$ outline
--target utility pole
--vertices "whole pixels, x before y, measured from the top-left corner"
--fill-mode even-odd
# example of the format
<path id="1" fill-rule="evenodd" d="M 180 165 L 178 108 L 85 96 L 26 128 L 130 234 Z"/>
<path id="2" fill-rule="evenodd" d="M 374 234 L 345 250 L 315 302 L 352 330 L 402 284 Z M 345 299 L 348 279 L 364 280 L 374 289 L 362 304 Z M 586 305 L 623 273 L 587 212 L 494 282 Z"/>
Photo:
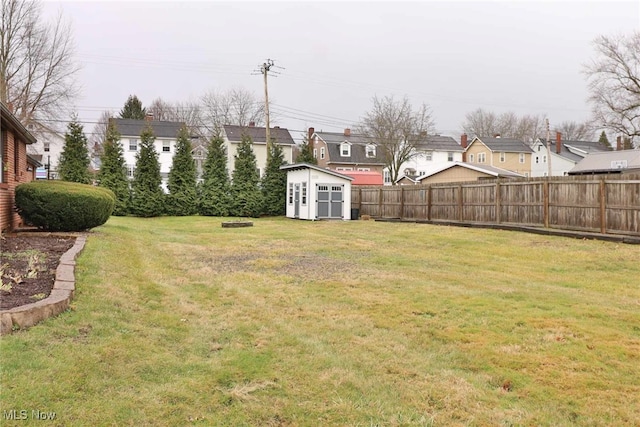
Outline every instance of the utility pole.
<path id="1" fill-rule="evenodd" d="M 271 150 L 270 123 L 269 103 L 268 94 L 268 75 L 275 77 L 279 73 L 272 70 L 272 68 L 282 68 L 275 65 L 273 60 L 267 59 L 260 67 L 259 73 L 263 75 L 264 81 L 265 105 L 266 136 L 267 156 L 270 156 Z"/>
<path id="2" fill-rule="evenodd" d="M 547 117 L 546 121 L 547 139 L 547 153 L 548 173 L 549 180 L 552 174 L 551 158 L 550 139 L 550 133 L 549 120 Z"/>

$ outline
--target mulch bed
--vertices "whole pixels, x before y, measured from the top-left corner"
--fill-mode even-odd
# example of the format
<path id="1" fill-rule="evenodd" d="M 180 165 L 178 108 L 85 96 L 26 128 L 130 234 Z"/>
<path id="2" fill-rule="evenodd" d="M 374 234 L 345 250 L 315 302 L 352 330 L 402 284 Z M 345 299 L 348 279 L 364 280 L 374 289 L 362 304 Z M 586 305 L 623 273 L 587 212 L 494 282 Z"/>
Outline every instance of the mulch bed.
<path id="1" fill-rule="evenodd" d="M 0 273 L 2 285 L 0 289 L 0 309 L 5 310 L 36 302 L 49 296 L 54 284 L 56 271 L 61 256 L 75 244 L 76 237 L 44 236 L 35 233 L 31 235 L 3 235 L 0 239 Z"/>

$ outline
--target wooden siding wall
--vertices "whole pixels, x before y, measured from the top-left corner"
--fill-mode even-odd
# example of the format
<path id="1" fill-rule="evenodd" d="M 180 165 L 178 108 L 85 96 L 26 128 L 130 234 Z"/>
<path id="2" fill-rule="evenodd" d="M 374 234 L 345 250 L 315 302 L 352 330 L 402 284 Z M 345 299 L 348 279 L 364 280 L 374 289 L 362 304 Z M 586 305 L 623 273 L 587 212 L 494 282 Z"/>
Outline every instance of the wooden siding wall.
<path id="1" fill-rule="evenodd" d="M 369 215 L 374 218 L 457 222 L 468 223 L 519 225 L 612 234 L 640 235 L 640 174 L 622 175 L 538 178 L 523 180 L 490 180 L 474 182 L 402 186 L 372 186 L 354 187 L 352 191 L 352 208 L 359 208 L 361 215 Z"/>

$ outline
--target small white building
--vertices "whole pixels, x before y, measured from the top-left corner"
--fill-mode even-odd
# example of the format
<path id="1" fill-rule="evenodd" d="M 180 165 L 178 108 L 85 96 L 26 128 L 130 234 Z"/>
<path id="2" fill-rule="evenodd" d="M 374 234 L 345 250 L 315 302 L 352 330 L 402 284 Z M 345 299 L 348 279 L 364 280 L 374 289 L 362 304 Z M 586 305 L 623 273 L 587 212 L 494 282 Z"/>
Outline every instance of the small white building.
<path id="1" fill-rule="evenodd" d="M 305 163 L 285 165 L 280 168 L 287 171 L 287 192 L 286 217 L 311 220 L 330 219 L 336 219 L 351 220 L 351 182 L 353 178 L 331 170 Z"/>

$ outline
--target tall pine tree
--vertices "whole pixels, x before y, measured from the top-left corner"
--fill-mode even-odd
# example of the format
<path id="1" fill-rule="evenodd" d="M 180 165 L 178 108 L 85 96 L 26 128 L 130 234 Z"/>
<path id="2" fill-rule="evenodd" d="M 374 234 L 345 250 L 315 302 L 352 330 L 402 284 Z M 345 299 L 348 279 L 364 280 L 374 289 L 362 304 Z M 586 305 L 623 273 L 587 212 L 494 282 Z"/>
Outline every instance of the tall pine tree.
<path id="1" fill-rule="evenodd" d="M 232 201 L 232 206 L 231 213 L 233 216 L 246 217 L 257 217 L 263 212 L 263 199 L 259 184 L 260 179 L 255 155 L 252 149 L 252 142 L 250 138 L 245 136 L 239 145 L 234 160 L 234 170 L 232 176 L 232 185 L 231 189 Z"/>
<path id="2" fill-rule="evenodd" d="M 599 140 L 598 142 L 610 150 L 612 149 L 611 145 L 604 130 L 603 130 L 599 138 Z"/>
<path id="3" fill-rule="evenodd" d="M 83 126 L 77 122 L 77 116 L 73 116 L 71 121 L 68 125 L 68 129 L 65 135 L 65 144 L 58 163 L 58 171 L 59 175 L 62 180 L 88 184 L 92 183 L 92 175 L 89 171 L 89 166 L 90 162 L 87 145 L 87 139 L 83 131 Z"/>
<path id="4" fill-rule="evenodd" d="M 143 217 L 150 217 L 159 216 L 164 213 L 164 202 L 165 196 L 161 186 L 161 181 L 160 166 L 157 153 L 154 146 L 155 137 L 151 129 L 148 125 L 141 133 L 140 150 L 136 156 L 136 165 L 133 179 L 131 187 L 132 190 L 130 210 L 133 215 Z"/>
<path id="5" fill-rule="evenodd" d="M 176 148 L 171 169 L 169 173 L 168 184 L 169 194 L 167 202 L 167 213 L 171 215 L 180 216 L 194 215 L 197 211 L 196 176 L 196 169 L 194 160 L 191 152 L 192 148 L 189 133 L 185 125 L 180 130 L 178 135 Z"/>
<path id="6" fill-rule="evenodd" d="M 286 212 L 286 195 L 287 175 L 286 171 L 281 170 L 280 166 L 286 164 L 282 148 L 276 144 L 272 143 L 269 147 L 269 153 L 265 173 L 262 180 L 261 187 L 264 200 L 264 214 L 273 216 L 284 215 Z"/>
<path id="7" fill-rule="evenodd" d="M 303 139 L 303 143 L 302 143 L 298 157 L 296 159 L 296 163 L 305 163 L 317 165 L 317 160 L 313 154 L 313 150 L 306 134 Z"/>
<path id="8" fill-rule="evenodd" d="M 145 118 L 146 112 L 146 108 L 143 108 L 141 102 L 136 95 L 130 95 L 125 103 L 123 109 L 119 112 L 119 117 L 123 119 L 134 119 L 141 120 Z"/>
<path id="9" fill-rule="evenodd" d="M 113 123 L 109 123 L 106 134 L 106 138 L 102 146 L 101 167 L 98 176 L 98 182 L 99 186 L 107 188 L 113 191 L 116 196 L 116 202 L 113 215 L 122 216 L 127 215 L 130 196 L 129 185 L 129 181 L 126 175 L 126 166 L 122 147 L 119 143 L 120 135 Z"/>
<path id="10" fill-rule="evenodd" d="M 209 143 L 208 148 L 207 157 L 203 166 L 203 179 L 198 189 L 198 210 L 200 215 L 213 216 L 225 216 L 229 215 L 231 207 L 230 188 L 230 182 L 227 164 L 227 156 L 223 139 L 218 136 L 213 136 Z"/>

